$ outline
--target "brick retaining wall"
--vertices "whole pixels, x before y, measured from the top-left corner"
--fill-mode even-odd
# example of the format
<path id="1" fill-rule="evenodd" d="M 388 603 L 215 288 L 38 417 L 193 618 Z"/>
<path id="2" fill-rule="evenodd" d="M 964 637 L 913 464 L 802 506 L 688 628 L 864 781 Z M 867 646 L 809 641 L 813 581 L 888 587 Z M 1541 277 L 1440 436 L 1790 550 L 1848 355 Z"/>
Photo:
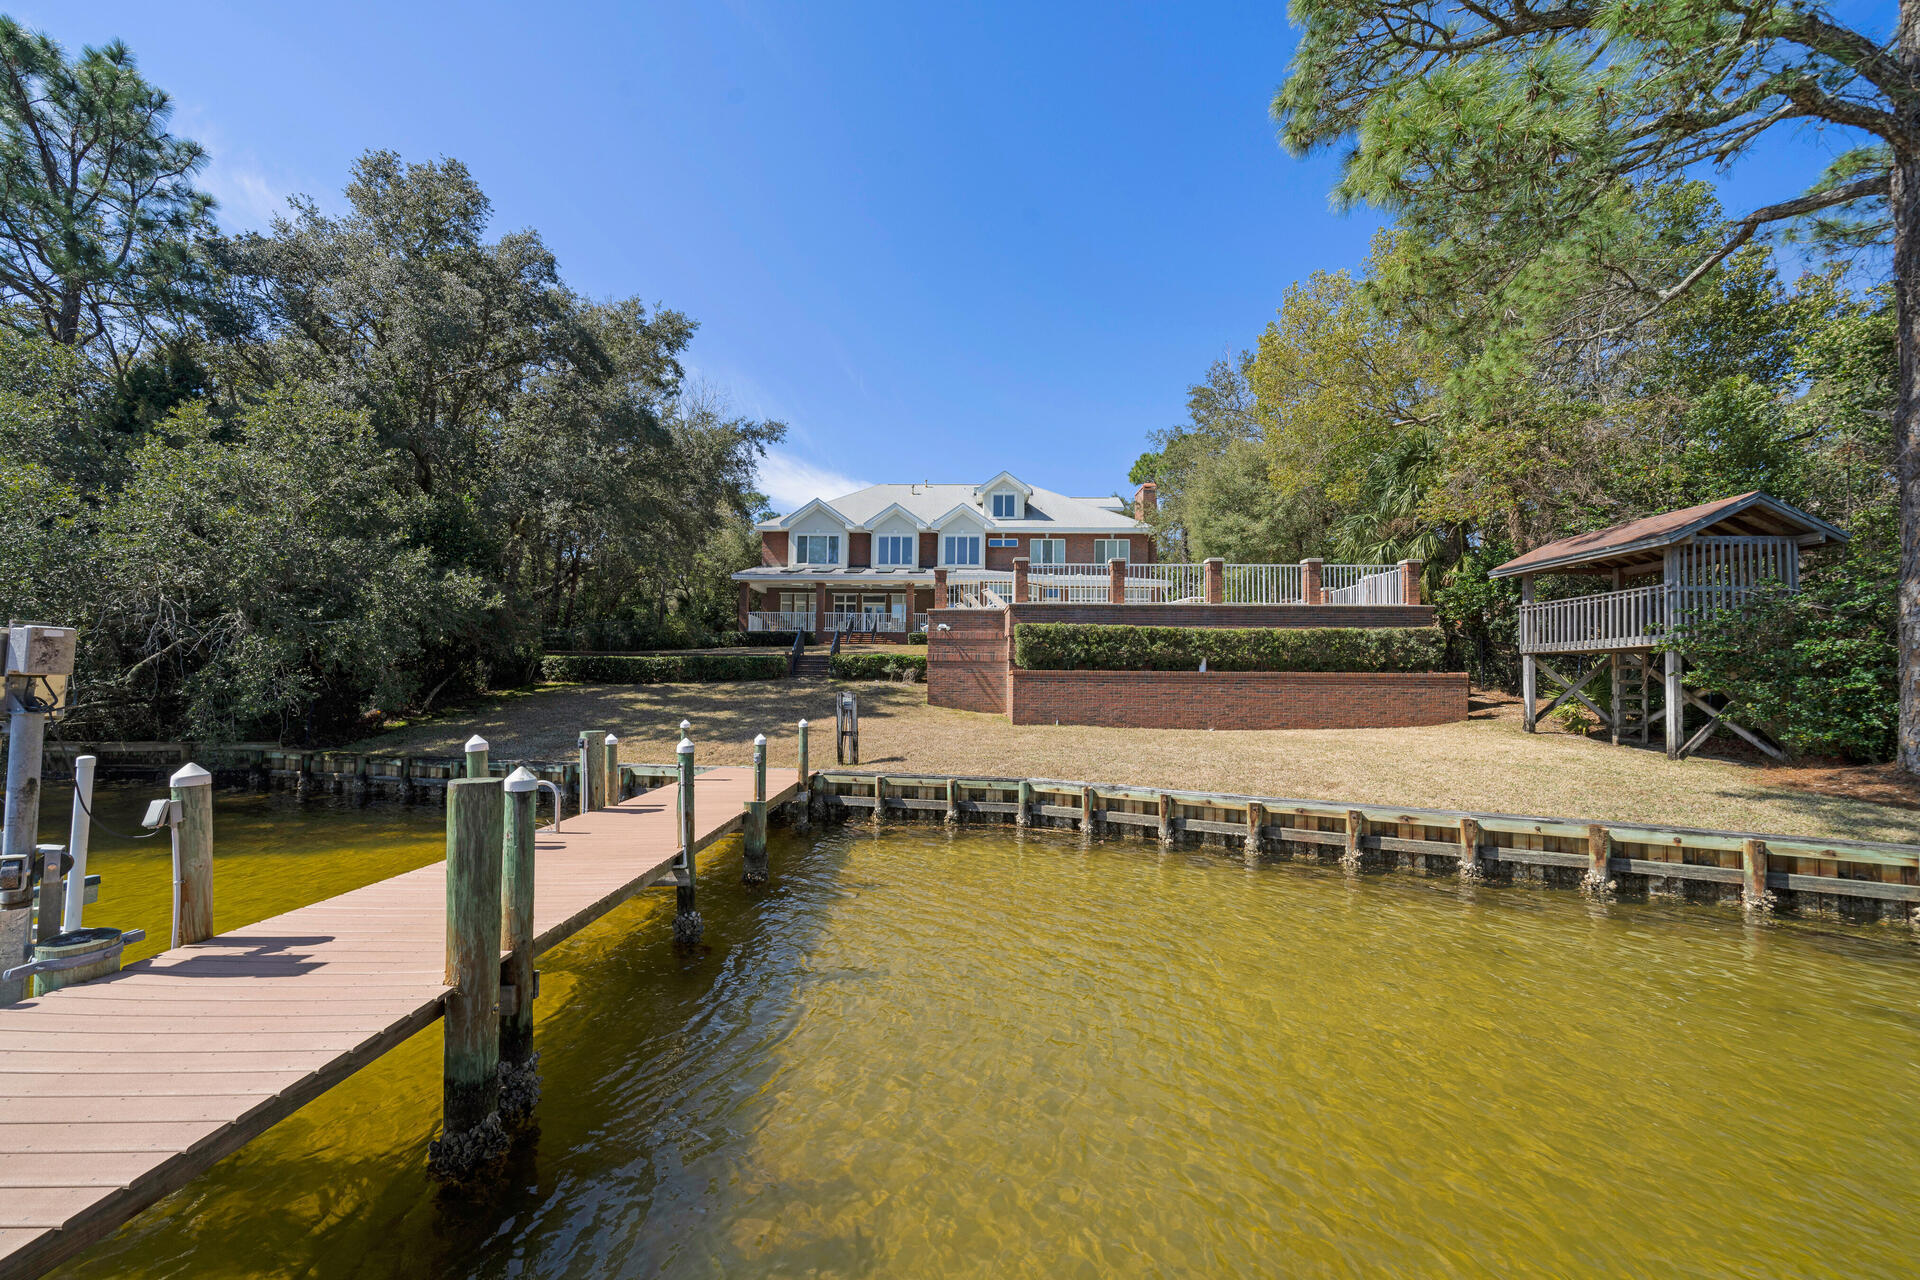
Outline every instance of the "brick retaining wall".
<path id="1" fill-rule="evenodd" d="M 1327 605 L 1260 605 L 1049 603 L 1035 602 L 1012 606 L 1015 623 L 1058 623 L 1221 628 L 1294 628 L 1317 627 L 1378 628 L 1421 627 L 1435 625 L 1435 611 L 1431 606 Z"/>
<path id="2" fill-rule="evenodd" d="M 1008 715 L 1009 672 L 1012 664 L 1005 610 L 969 610 L 947 609 L 931 614 L 928 641 L 927 696 L 929 705 Z"/>
<path id="3" fill-rule="evenodd" d="M 1296 729 L 1406 727 L 1446 723 L 1467 718 L 1469 677 L 1461 672 L 1413 673 L 1211 672 L 1183 671 L 1044 671 L 1013 669 L 1005 674 L 1009 684 L 1006 710 L 1015 724 L 1070 724 L 1118 727 L 1215 729 Z M 933 702 L 934 663 L 929 663 L 929 702 Z M 996 710 L 1000 707 L 978 706 L 965 709 Z"/>

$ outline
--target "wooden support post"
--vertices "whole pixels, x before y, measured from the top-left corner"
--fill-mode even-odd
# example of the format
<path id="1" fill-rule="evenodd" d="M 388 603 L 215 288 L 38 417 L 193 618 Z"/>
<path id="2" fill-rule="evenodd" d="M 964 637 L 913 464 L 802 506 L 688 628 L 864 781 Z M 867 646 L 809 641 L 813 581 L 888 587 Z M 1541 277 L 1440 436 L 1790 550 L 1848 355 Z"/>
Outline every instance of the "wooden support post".
<path id="1" fill-rule="evenodd" d="M 1600 824 L 1589 824 L 1588 829 L 1588 869 L 1582 885 L 1589 894 L 1607 893 L 1610 883 L 1611 838 L 1609 828 Z"/>
<path id="2" fill-rule="evenodd" d="M 1773 899 L 1767 887 L 1769 860 L 1767 845 L 1763 839 L 1745 839 L 1742 846 L 1743 906 L 1749 910 L 1762 910 L 1772 906 Z"/>
<path id="3" fill-rule="evenodd" d="M 505 1119 L 529 1116 L 540 1098 L 537 1056 L 533 1046 L 534 1000 L 537 993 L 537 975 L 534 968 L 535 832 L 537 823 L 538 779 L 530 770 L 520 766 L 504 779 L 504 825 L 501 929 L 506 958 L 501 962 L 501 1008 L 499 1018 L 500 1090 L 499 1109 Z"/>
<path id="4" fill-rule="evenodd" d="M 1367 832 L 1367 821 L 1364 814 L 1357 810 L 1348 810 L 1346 817 L 1346 836 L 1345 849 L 1341 860 L 1344 865 L 1350 868 L 1357 868 L 1362 865 L 1364 854 L 1363 838 Z"/>
<path id="5" fill-rule="evenodd" d="M 705 928 L 697 907 L 694 884 L 695 857 L 695 776 L 694 744 L 684 736 L 676 747 L 679 769 L 678 791 L 680 852 L 675 867 L 676 891 L 676 914 L 674 924 L 674 938 L 677 945 L 691 947 L 698 944 Z"/>
<path id="6" fill-rule="evenodd" d="M 580 731 L 577 738 L 579 773 L 580 779 L 579 812 L 583 814 L 605 807 L 606 799 L 604 788 L 604 731 Z"/>
<path id="7" fill-rule="evenodd" d="M 446 985 L 451 989 L 445 999 L 442 1136 L 430 1147 L 429 1166 L 443 1176 L 461 1178 L 504 1152 L 507 1142 L 498 1114 L 500 1029 L 498 1015 L 502 914 L 501 880 L 505 834 L 503 781 L 491 778 L 449 779 L 446 790 Z"/>
<path id="8" fill-rule="evenodd" d="M 619 739 L 614 733 L 607 733 L 605 740 L 605 765 L 607 805 L 616 805 L 625 798 L 618 760 Z"/>
<path id="9" fill-rule="evenodd" d="M 1083 835 L 1094 835 L 1096 818 L 1095 792 L 1092 786 L 1083 786 L 1081 794 L 1081 807 L 1080 828 Z"/>
<path id="10" fill-rule="evenodd" d="M 1683 744 L 1683 727 L 1684 721 L 1683 662 L 1679 651 L 1670 649 L 1665 652 L 1664 679 L 1664 694 L 1665 748 L 1668 758 L 1673 759 L 1680 755 Z"/>
<path id="11" fill-rule="evenodd" d="M 1159 793 L 1157 800 L 1158 838 L 1162 846 L 1170 846 L 1173 842 L 1172 809 L 1173 805 L 1172 798 L 1169 793 Z"/>
<path id="12" fill-rule="evenodd" d="M 1034 793 L 1031 781 L 1023 779 L 1018 782 L 1016 792 L 1016 808 L 1015 823 L 1018 828 L 1031 826 L 1033 798 Z"/>
<path id="13" fill-rule="evenodd" d="M 483 778 L 489 776 L 490 771 L 489 754 L 489 743 L 477 734 L 471 737 L 465 744 L 465 776 L 469 778 Z"/>
<path id="14" fill-rule="evenodd" d="M 764 802 L 767 798 L 767 741 L 764 734 L 759 734 L 753 741 L 754 800 Z"/>
<path id="15" fill-rule="evenodd" d="M 949 824 L 956 824 L 960 821 L 959 798 L 959 781 L 954 778 L 948 778 L 945 783 L 944 789 L 945 797 L 945 821 Z"/>
<path id="16" fill-rule="evenodd" d="M 885 810 L 885 793 L 886 777 L 877 775 L 874 779 L 874 791 L 873 822 L 876 826 L 883 821 Z"/>
<path id="17" fill-rule="evenodd" d="M 1481 836 L 1480 825 L 1475 818 L 1469 816 L 1460 818 L 1459 826 L 1460 858 L 1458 865 L 1460 877 L 1466 880 L 1478 879 L 1480 875 L 1479 865 Z"/>
<path id="18" fill-rule="evenodd" d="M 804 831 L 810 826 L 812 798 L 808 757 L 808 722 L 802 718 L 797 725 L 797 759 L 796 778 L 797 826 Z"/>
<path id="19" fill-rule="evenodd" d="M 1522 652 L 1522 696 L 1523 728 L 1527 733 L 1536 732 L 1536 709 L 1538 693 L 1538 678 L 1536 661 L 1532 652 Z M 1523 625 L 1527 615 L 1524 607 L 1534 601 L 1535 588 L 1532 574 L 1522 574 L 1520 581 L 1520 596 L 1522 607 Z M 1527 642 L 1524 624 L 1521 638 L 1523 645 Z"/>
<path id="20" fill-rule="evenodd" d="M 1624 668 L 1625 659 L 1622 653 L 1614 652 L 1609 655 L 1610 689 L 1610 741 L 1612 745 L 1620 745 L 1624 726 L 1624 695 L 1625 691 Z"/>
<path id="21" fill-rule="evenodd" d="M 768 879 L 767 835 L 768 831 L 768 805 L 764 799 L 743 801 L 743 870 L 742 883 L 748 885 L 763 885 Z"/>
<path id="22" fill-rule="evenodd" d="M 170 780 L 171 798 L 179 811 L 173 831 L 174 919 L 172 946 L 184 946 L 204 940 L 213 935 L 213 846 L 211 773 L 191 762 L 174 773 Z"/>
<path id="23" fill-rule="evenodd" d="M 312 782 L 312 752 L 301 752 L 298 756 L 296 783 L 296 796 L 304 798 L 310 793 Z"/>
<path id="24" fill-rule="evenodd" d="M 1261 830 L 1265 825 L 1265 807 L 1260 801 L 1248 801 L 1246 813 L 1246 828 L 1244 848 L 1247 861 L 1251 863 L 1257 860 L 1262 848 Z"/>

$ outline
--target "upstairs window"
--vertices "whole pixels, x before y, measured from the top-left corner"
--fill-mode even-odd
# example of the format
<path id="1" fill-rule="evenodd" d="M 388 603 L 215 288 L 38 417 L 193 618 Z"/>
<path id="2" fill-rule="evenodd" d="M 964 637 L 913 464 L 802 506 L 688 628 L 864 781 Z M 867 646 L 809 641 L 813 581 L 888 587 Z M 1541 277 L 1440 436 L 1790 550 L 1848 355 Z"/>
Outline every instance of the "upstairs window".
<path id="1" fill-rule="evenodd" d="M 883 536 L 875 539 L 874 564 L 884 566 L 911 566 L 914 562 L 914 544 L 916 540 L 911 536 Z"/>
<path id="2" fill-rule="evenodd" d="M 977 536 L 948 536 L 944 538 L 945 562 L 950 565 L 979 565 L 981 561 L 981 539 Z"/>
<path id="3" fill-rule="evenodd" d="M 839 535 L 803 534 L 795 537 L 794 564 L 807 564 L 837 565 L 839 561 Z"/>
<path id="4" fill-rule="evenodd" d="M 1011 519 L 1017 515 L 1017 495 L 1003 492 L 993 494 L 991 498 L 992 506 L 992 513 L 995 518 Z"/>
<path id="5" fill-rule="evenodd" d="M 1064 539 L 1033 538 L 1030 542 L 1030 565 L 1051 564 L 1062 564 L 1066 562 L 1065 551 L 1066 544 Z"/>
<path id="6" fill-rule="evenodd" d="M 1126 539 L 1100 539 L 1095 541 L 1095 561 L 1104 564 L 1114 559 L 1130 560 L 1130 542 Z"/>

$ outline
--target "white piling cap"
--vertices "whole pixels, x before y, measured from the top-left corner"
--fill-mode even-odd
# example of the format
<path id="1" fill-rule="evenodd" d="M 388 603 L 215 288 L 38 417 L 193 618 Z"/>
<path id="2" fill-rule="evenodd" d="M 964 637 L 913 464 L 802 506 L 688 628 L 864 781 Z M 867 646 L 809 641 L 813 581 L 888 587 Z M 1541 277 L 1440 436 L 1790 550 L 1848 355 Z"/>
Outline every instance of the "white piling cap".
<path id="1" fill-rule="evenodd" d="M 808 725 L 808 721 L 804 718 L 798 721 L 798 728 L 805 729 Z"/>
<path id="2" fill-rule="evenodd" d="M 757 734 L 753 744 L 757 748 L 763 748 L 766 744 L 767 740 L 764 734 Z"/>
<path id="3" fill-rule="evenodd" d="M 619 740 L 617 736 L 612 733 L 605 734 L 605 743 L 610 746 L 618 744 Z"/>
<path id="4" fill-rule="evenodd" d="M 677 753 L 684 755 L 691 755 L 694 751 L 694 745 L 690 739 L 683 737 L 678 744 L 676 748 Z"/>
<path id="5" fill-rule="evenodd" d="M 489 747 L 488 741 L 476 734 L 469 738 L 465 744 L 466 752 L 487 751 Z"/>
<path id="6" fill-rule="evenodd" d="M 538 788 L 539 780 L 527 767 L 520 766 L 507 776 L 504 783 L 504 790 L 511 793 L 534 791 Z"/>
<path id="7" fill-rule="evenodd" d="M 680 723 L 680 729 L 685 737 L 690 731 L 690 722 L 684 718 Z"/>
<path id="8" fill-rule="evenodd" d="M 184 787 L 204 785 L 210 785 L 213 776 L 205 768 L 193 763 L 188 763 L 171 775 L 169 785 L 173 787 Z"/>

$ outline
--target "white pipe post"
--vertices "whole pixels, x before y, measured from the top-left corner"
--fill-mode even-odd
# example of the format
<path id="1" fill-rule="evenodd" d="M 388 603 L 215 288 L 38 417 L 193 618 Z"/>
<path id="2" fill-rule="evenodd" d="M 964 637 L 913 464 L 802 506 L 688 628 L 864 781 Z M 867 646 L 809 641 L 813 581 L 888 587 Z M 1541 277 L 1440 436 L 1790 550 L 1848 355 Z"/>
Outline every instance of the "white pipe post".
<path id="1" fill-rule="evenodd" d="M 30 711 L 9 680 L 6 697 L 9 729 L 5 790 L 4 835 L 0 839 L 0 855 L 19 866 L 19 889 L 8 896 L 18 902 L 0 906 L 0 971 L 26 963 L 33 958 L 32 898 L 28 888 L 37 847 L 42 759 L 46 713 Z M 0 1006 L 16 1003 L 26 994 L 24 979 L 0 980 Z"/>

